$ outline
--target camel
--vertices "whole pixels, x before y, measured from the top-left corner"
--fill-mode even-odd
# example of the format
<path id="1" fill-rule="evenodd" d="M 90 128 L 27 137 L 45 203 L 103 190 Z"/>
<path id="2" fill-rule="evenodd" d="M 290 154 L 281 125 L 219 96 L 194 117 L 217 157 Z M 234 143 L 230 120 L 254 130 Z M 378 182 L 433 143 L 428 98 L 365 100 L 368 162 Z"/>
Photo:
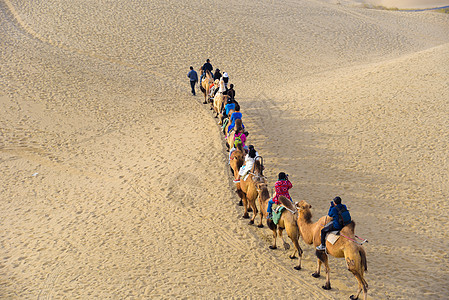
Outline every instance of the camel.
<path id="1" fill-rule="evenodd" d="M 241 144 L 239 144 L 234 152 L 231 154 L 230 159 L 230 163 L 231 171 L 232 171 L 234 175 L 234 179 L 237 178 L 238 178 L 238 174 L 239 170 L 244 163 L 245 153 L 243 148 Z"/>
<path id="2" fill-rule="evenodd" d="M 226 96 L 223 93 L 225 90 L 223 78 L 222 77 L 219 81 L 218 85 L 219 89 L 217 93 L 215 94 L 213 102 L 213 109 L 216 115 L 215 116 L 216 119 L 220 114 L 222 110 L 224 101 L 225 101 Z M 220 120 L 218 124 L 221 125 L 221 117 Z"/>
<path id="3" fill-rule="evenodd" d="M 292 259 L 296 258 L 296 252 L 298 252 L 299 258 L 299 265 L 294 267 L 296 270 L 300 270 L 303 251 L 299 245 L 299 239 L 300 233 L 297 222 L 297 210 L 291 201 L 284 196 L 280 196 L 279 199 L 283 206 L 288 208 L 283 211 L 280 219 L 277 225 L 270 219 L 267 222 L 268 227 L 273 231 L 273 244 L 268 247 L 271 249 L 277 249 L 276 242 L 277 237 L 276 228 L 283 241 L 284 247 L 287 251 L 291 246 L 284 240 L 283 231 L 285 229 L 295 248 L 293 254 L 289 256 Z M 262 220 L 266 219 L 268 203 L 270 196 L 266 182 L 258 184 L 258 193 L 260 212 L 260 221 L 258 225 L 259 228 L 263 228 Z"/>
<path id="4" fill-rule="evenodd" d="M 204 100 L 203 104 L 207 104 L 207 99 L 209 95 L 210 89 L 211 84 L 213 84 L 213 77 L 209 70 L 206 70 L 206 74 L 204 78 L 202 80 L 200 86 L 200 88 L 204 95 Z"/>
<path id="5" fill-rule="evenodd" d="M 356 278 L 358 282 L 358 290 L 356 295 L 351 295 L 349 299 L 357 299 L 363 289 L 364 299 L 367 300 L 367 293 L 368 285 L 364 278 L 364 271 L 367 271 L 367 265 L 366 254 L 363 246 L 356 242 L 354 231 L 355 223 L 351 222 L 340 231 L 341 235 L 337 241 L 333 245 L 326 240 L 326 251 L 315 251 L 318 258 L 317 263 L 317 271 L 311 275 L 316 278 L 320 277 L 320 273 L 321 263 L 324 263 L 326 272 L 326 282 L 322 289 L 331 289 L 329 274 L 330 270 L 328 262 L 328 254 L 338 258 L 344 257 L 348 269 Z M 332 219 L 327 216 L 323 216 L 315 223 L 312 222 L 311 205 L 303 200 L 295 205 L 299 211 L 298 220 L 300 231 L 305 243 L 311 244 L 315 247 L 321 243 L 321 230 L 324 225 Z"/>
<path id="6" fill-rule="evenodd" d="M 256 200 L 258 196 L 257 188 L 256 184 L 264 181 L 263 170 L 263 166 L 261 162 L 261 157 L 256 157 L 253 167 L 248 176 L 243 176 L 240 178 L 240 182 L 236 183 L 237 191 L 238 194 L 243 203 L 244 211 L 243 218 L 249 218 L 248 209 L 250 206 L 253 212 L 253 216 L 249 222 L 250 225 L 254 224 L 254 220 L 256 217 L 258 211 L 256 205 Z M 238 177 L 238 170 L 234 175 L 236 180 Z"/>
<path id="7" fill-rule="evenodd" d="M 228 134 L 225 139 L 226 139 L 226 146 L 228 151 L 233 147 L 235 140 L 236 127 L 237 128 L 242 127 L 242 121 L 241 119 L 237 119 L 235 122 L 235 126 Z"/>

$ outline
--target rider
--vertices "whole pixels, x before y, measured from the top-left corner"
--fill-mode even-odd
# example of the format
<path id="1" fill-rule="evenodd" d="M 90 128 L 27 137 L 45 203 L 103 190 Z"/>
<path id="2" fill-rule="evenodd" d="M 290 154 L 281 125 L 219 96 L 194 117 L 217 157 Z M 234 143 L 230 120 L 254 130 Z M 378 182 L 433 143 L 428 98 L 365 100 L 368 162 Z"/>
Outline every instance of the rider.
<path id="1" fill-rule="evenodd" d="M 221 74 L 219 69 L 217 68 L 215 71 L 214 76 L 213 74 L 214 81 L 221 78 L 222 76 L 222 74 Z"/>
<path id="2" fill-rule="evenodd" d="M 209 59 L 208 58 L 202 67 L 201 70 L 203 70 L 200 80 L 200 84 L 202 80 L 206 75 L 206 72 L 207 70 L 212 73 L 213 68 L 211 64 Z"/>
<path id="3" fill-rule="evenodd" d="M 241 144 L 243 149 L 246 151 L 248 150 L 248 146 L 245 145 L 246 139 L 246 134 L 244 133 L 244 129 L 243 129 L 241 120 L 239 119 L 240 120 L 236 120 L 235 130 L 234 139 L 234 144 L 229 153 L 229 162 L 230 164 L 231 157 L 233 152 L 237 149 L 237 145 L 240 144 Z"/>
<path id="4" fill-rule="evenodd" d="M 229 77 L 227 72 L 224 72 L 223 75 L 223 79 L 226 91 L 227 89 L 228 91 L 228 87 Z"/>
<path id="5" fill-rule="evenodd" d="M 235 121 L 238 119 L 242 119 L 242 114 L 239 110 L 239 108 L 235 107 L 235 111 L 232 114 L 230 118 L 230 121 L 231 123 L 228 128 L 228 133 L 233 129 L 235 125 Z M 245 128 L 243 124 L 242 126 L 244 128 Z"/>
<path id="6" fill-rule="evenodd" d="M 228 98 L 229 99 L 234 100 L 235 98 L 235 94 L 234 85 L 232 84 L 230 84 L 230 87 L 227 92 Z"/>
<path id="7" fill-rule="evenodd" d="M 288 174 L 284 173 L 285 172 L 280 172 L 278 175 L 278 180 L 275 184 L 275 196 L 271 199 L 269 200 L 268 205 L 267 212 L 268 214 L 267 219 L 271 219 L 272 217 L 272 206 L 275 202 L 275 204 L 279 204 L 279 200 L 278 200 L 280 196 L 284 196 L 290 200 L 291 201 L 292 201 L 291 197 L 289 194 L 288 190 L 292 188 L 292 184 L 289 180 L 288 178 Z"/>
<path id="8" fill-rule="evenodd" d="M 228 98 L 225 107 L 224 105 L 224 110 L 222 114 L 222 121 L 223 123 L 224 119 L 229 117 L 229 113 L 230 111 L 235 109 L 236 104 L 230 99 Z"/>
<path id="9" fill-rule="evenodd" d="M 343 227 L 351 222 L 351 218 L 348 210 L 347 209 L 346 205 L 341 204 L 341 198 L 338 196 L 331 201 L 331 205 L 329 209 L 328 216 L 332 217 L 333 219 L 331 222 L 327 223 L 321 231 L 321 244 L 315 248 L 321 251 L 326 249 L 325 243 L 326 239 L 326 234 L 332 231 L 341 230 Z"/>
<path id="10" fill-rule="evenodd" d="M 238 178 L 232 182 L 236 183 L 240 182 L 240 180 L 241 176 L 245 176 L 248 172 L 250 172 L 255 162 L 255 160 L 258 155 L 257 151 L 255 150 L 254 146 L 250 145 L 251 146 L 248 146 L 249 151 L 245 158 L 245 162 L 243 166 L 240 168 Z"/>

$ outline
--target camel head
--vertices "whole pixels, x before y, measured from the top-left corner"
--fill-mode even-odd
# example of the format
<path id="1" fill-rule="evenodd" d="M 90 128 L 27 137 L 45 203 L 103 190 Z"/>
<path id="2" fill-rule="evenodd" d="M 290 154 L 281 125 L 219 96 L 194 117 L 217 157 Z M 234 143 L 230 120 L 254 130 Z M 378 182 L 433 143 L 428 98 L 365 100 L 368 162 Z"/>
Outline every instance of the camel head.
<path id="1" fill-rule="evenodd" d="M 294 204 L 299 212 L 299 216 L 300 218 L 302 217 L 307 222 L 311 222 L 312 216 L 311 209 L 312 205 L 308 204 L 305 200 L 301 200 L 298 204 L 298 202 Z"/>
<path id="2" fill-rule="evenodd" d="M 269 189 L 268 188 L 268 184 L 265 182 L 261 182 L 256 184 L 258 193 L 259 199 L 263 201 L 270 199 Z"/>
<path id="3" fill-rule="evenodd" d="M 302 201 L 298 202 L 295 204 L 297 209 L 300 210 L 309 210 L 313 207 L 304 200 L 300 200 Z"/>

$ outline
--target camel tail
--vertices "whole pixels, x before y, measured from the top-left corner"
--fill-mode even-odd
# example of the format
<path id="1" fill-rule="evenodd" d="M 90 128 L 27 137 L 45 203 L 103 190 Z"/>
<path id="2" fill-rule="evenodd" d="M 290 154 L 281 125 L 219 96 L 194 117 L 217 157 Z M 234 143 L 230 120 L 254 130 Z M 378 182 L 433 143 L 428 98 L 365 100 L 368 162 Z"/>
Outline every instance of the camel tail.
<path id="1" fill-rule="evenodd" d="M 362 248 L 361 247 L 359 251 L 361 258 L 361 263 L 365 271 L 367 272 L 367 262 L 365 250 Z"/>
<path id="2" fill-rule="evenodd" d="M 296 212 L 297 210 L 293 203 L 290 200 L 283 196 L 281 196 L 280 195 L 279 200 L 283 206 L 287 207 L 290 210 Z"/>

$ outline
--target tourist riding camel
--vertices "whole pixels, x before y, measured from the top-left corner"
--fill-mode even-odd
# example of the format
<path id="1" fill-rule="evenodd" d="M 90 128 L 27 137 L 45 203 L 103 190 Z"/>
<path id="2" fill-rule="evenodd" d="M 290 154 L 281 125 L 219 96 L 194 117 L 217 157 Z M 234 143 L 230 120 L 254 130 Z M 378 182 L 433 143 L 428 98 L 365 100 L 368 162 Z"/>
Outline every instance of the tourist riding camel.
<path id="1" fill-rule="evenodd" d="M 234 147 L 236 141 L 239 140 L 242 145 L 243 149 L 247 152 L 248 148 L 245 144 L 246 140 L 246 135 L 242 126 L 242 122 L 240 119 L 236 121 L 236 125 L 234 129 L 234 134 L 229 134 L 227 140 L 226 145 L 228 148 L 232 145 L 233 147 L 229 149 L 230 153 L 230 156 L 235 149 L 235 145 Z"/>
<path id="2" fill-rule="evenodd" d="M 231 114 L 230 119 L 230 123 L 228 127 L 227 132 L 228 133 L 233 129 L 235 125 L 235 121 L 238 119 L 242 119 L 242 113 L 238 110 L 240 109 L 236 107 L 234 112 Z M 244 125 L 241 126 L 244 128 Z"/>
<path id="3" fill-rule="evenodd" d="M 301 270 L 301 260 L 303 251 L 299 245 L 299 241 L 300 233 L 297 221 L 297 211 L 291 201 L 284 196 L 280 196 L 279 199 L 283 206 L 289 208 L 282 211 L 279 219 L 276 225 L 272 219 L 267 219 L 267 225 L 273 233 L 273 243 L 268 247 L 271 249 L 277 249 L 276 240 L 277 242 L 277 232 L 282 239 L 284 245 L 284 249 L 288 250 L 291 246 L 284 240 L 283 231 L 285 229 L 295 248 L 293 254 L 289 256 L 292 259 L 296 258 L 296 252 L 298 252 L 299 258 L 299 264 L 294 269 Z M 267 208 L 270 197 L 268 186 L 265 182 L 263 182 L 257 185 L 260 211 L 260 220 L 258 225 L 259 229 L 263 227 L 262 221 L 267 214 Z"/>
<path id="4" fill-rule="evenodd" d="M 234 181 L 234 183 L 236 183 L 240 182 L 240 178 L 243 177 L 245 177 L 251 170 L 252 169 L 258 155 L 257 151 L 253 148 L 255 147 L 251 145 L 247 148 L 249 148 L 248 154 L 246 155 L 244 164 L 240 169 L 238 174 L 239 176 Z"/>
<path id="5" fill-rule="evenodd" d="M 279 205 L 279 200 L 278 200 L 280 196 L 284 196 L 291 201 L 292 201 L 291 196 L 290 196 L 288 191 L 292 188 L 292 184 L 289 180 L 288 178 L 288 174 L 284 173 L 285 172 L 280 172 L 278 175 L 278 180 L 275 184 L 275 196 L 271 199 L 269 200 L 267 210 L 267 218 L 270 219 L 272 218 L 272 205 L 275 204 Z"/>
<path id="6" fill-rule="evenodd" d="M 357 240 L 354 232 L 355 224 L 352 220 L 351 223 L 342 228 L 339 235 L 333 237 L 332 241 L 326 241 L 326 251 L 316 250 L 317 259 L 317 271 L 311 275 L 316 278 L 320 277 L 320 272 L 321 264 L 324 262 L 326 274 L 326 282 L 322 289 L 331 289 L 330 278 L 330 269 L 328 261 L 328 254 L 338 258 L 345 258 L 347 268 L 356 278 L 358 282 L 358 292 L 350 297 L 352 299 L 357 299 L 363 289 L 364 299 L 367 300 L 367 293 L 368 285 L 364 277 L 364 273 L 367 269 L 367 262 L 365 250 L 361 244 Z M 328 215 L 321 217 L 315 224 L 312 221 L 311 205 L 303 200 L 296 204 L 299 213 L 298 218 L 298 223 L 301 235 L 305 243 L 317 246 L 321 244 L 321 230 L 329 218 Z"/>
<path id="7" fill-rule="evenodd" d="M 217 79 L 219 80 L 222 76 L 222 74 L 221 74 L 219 69 L 217 68 L 215 71 L 213 76 L 214 80 L 218 80 Z"/>
<path id="8" fill-rule="evenodd" d="M 202 72 L 203 70 L 202 77 L 199 79 L 202 79 L 205 75 L 206 71 L 209 71 L 212 75 L 213 68 L 211 64 L 209 59 L 206 59 L 206 61 L 201 68 Z"/>
<path id="9" fill-rule="evenodd" d="M 341 204 L 341 198 L 337 196 L 331 201 L 331 205 L 328 212 L 328 216 L 333 220 L 326 224 L 321 231 L 321 243 L 316 249 L 323 252 L 326 248 L 325 244 L 326 238 L 327 233 L 334 231 L 338 231 L 342 229 L 346 225 L 351 224 L 351 217 L 347 209 L 346 205 Z"/>
<path id="10" fill-rule="evenodd" d="M 200 88 L 203 93 L 204 97 L 204 101 L 203 104 L 207 104 L 207 101 L 210 93 L 211 85 L 213 85 L 214 84 L 212 76 L 209 70 L 207 70 L 203 72 L 202 80 L 200 82 Z"/>
<path id="11" fill-rule="evenodd" d="M 242 201 L 244 207 L 244 211 L 243 218 L 249 218 L 248 209 L 250 206 L 253 212 L 253 216 L 248 224 L 253 224 L 258 212 L 256 204 L 256 200 L 258 196 L 257 188 L 256 184 L 264 181 L 263 170 L 263 166 L 261 162 L 261 158 L 253 160 L 252 158 L 250 160 L 246 160 L 247 167 L 250 161 L 254 161 L 252 166 L 249 170 L 248 173 L 239 180 L 233 182 L 236 182 L 237 193 Z M 251 148 L 248 155 L 252 157 L 256 157 L 256 153 L 254 148 Z M 242 166 L 237 176 L 240 176 L 242 169 L 246 168 Z"/>

